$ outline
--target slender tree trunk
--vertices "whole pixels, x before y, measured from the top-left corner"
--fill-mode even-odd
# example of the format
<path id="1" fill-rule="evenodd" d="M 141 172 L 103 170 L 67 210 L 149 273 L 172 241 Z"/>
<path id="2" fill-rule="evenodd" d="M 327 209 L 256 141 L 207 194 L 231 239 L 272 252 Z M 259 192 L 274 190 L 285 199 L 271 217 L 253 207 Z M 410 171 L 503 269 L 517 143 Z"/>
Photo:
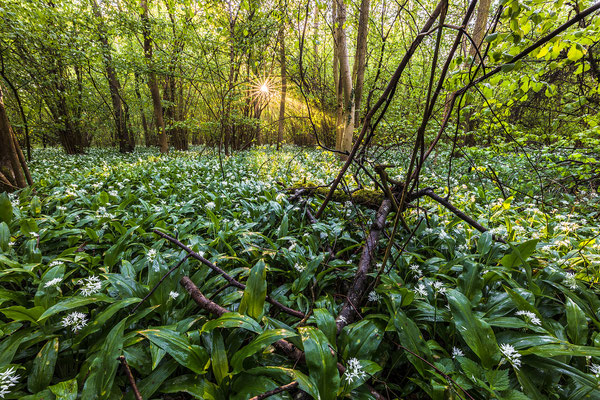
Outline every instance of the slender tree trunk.
<path id="1" fill-rule="evenodd" d="M 360 111 L 362 96 L 364 85 L 364 79 L 366 64 L 367 43 L 370 7 L 370 0 L 361 0 L 360 11 L 357 39 L 356 55 L 354 64 L 353 75 L 355 86 L 354 94 L 355 104 L 355 124 L 357 128 L 360 123 Z"/>
<path id="2" fill-rule="evenodd" d="M 10 192 L 27 186 L 27 183 L 31 184 L 31 177 L 22 152 L 9 122 L 4 105 L 2 88 L 0 87 L 0 184 L 0 190 Z"/>
<path id="3" fill-rule="evenodd" d="M 281 94 L 279 114 L 278 132 L 277 145 L 277 150 L 279 150 L 280 144 L 283 138 L 284 128 L 285 115 L 286 95 L 287 90 L 286 65 L 285 33 L 285 26 L 283 21 L 279 32 L 280 38 L 280 55 L 281 77 Z"/>
<path id="4" fill-rule="evenodd" d="M 165 125 L 163 117 L 163 112 L 160 93 L 156 76 L 154 71 L 152 40 L 150 36 L 150 28 L 148 8 L 148 4 L 147 0 L 141 0 L 142 13 L 141 17 L 142 25 L 143 41 L 144 53 L 149 71 L 148 74 L 148 83 L 153 103 L 155 121 L 159 130 L 159 145 L 161 153 L 168 153 L 168 141 L 165 129 Z"/>
<path id="5" fill-rule="evenodd" d="M 146 147 L 149 147 L 153 142 L 148 126 L 146 116 L 143 105 L 143 102 L 139 88 L 139 83 L 140 77 L 137 71 L 134 73 L 135 85 L 135 92 L 138 102 L 144 136 L 144 142 Z"/>
<path id="6" fill-rule="evenodd" d="M 480 0 L 476 17 L 475 24 L 473 31 L 472 36 L 474 44 L 472 42 L 469 52 L 470 55 L 474 57 L 479 49 L 480 49 L 483 42 L 486 31 L 490 8 L 491 0 Z"/>
<path id="7" fill-rule="evenodd" d="M 344 0 L 335 0 L 337 4 L 337 16 L 336 20 L 337 34 L 337 43 L 340 72 L 340 80 L 339 85 L 343 88 L 344 105 L 342 122 L 343 126 L 343 132 L 341 136 L 340 146 L 338 150 L 346 152 L 351 151 L 354 128 L 355 106 L 353 93 L 352 80 L 348 57 L 348 52 L 346 34 L 344 27 L 346 20 L 346 6 Z"/>
<path id="8" fill-rule="evenodd" d="M 110 43 L 109 44 L 104 23 L 103 16 L 96 0 L 90 0 L 94 14 L 98 22 L 98 39 L 100 43 L 103 61 L 108 81 L 113 108 L 113 115 L 115 122 L 116 132 L 116 136 L 119 142 L 119 148 L 120 152 L 125 153 L 133 151 L 135 146 L 133 135 L 128 129 L 125 112 L 121 99 L 121 86 L 113 66 Z"/>

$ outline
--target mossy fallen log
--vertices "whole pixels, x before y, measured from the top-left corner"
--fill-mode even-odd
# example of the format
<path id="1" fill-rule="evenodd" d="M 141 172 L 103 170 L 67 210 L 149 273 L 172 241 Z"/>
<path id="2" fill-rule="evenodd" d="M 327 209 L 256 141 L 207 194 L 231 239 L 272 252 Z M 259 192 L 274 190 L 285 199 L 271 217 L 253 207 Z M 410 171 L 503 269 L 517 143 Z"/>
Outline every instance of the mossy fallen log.
<path id="1" fill-rule="evenodd" d="M 363 206 L 372 209 L 377 210 L 386 196 L 380 191 L 367 189 L 360 189 L 350 193 L 347 193 L 341 190 L 336 190 L 333 195 L 332 201 L 343 203 L 349 201 L 355 204 Z M 297 183 L 286 189 L 291 192 L 296 192 L 303 189 L 302 196 L 314 196 L 325 197 L 329 191 L 329 187 L 322 187 L 304 183 Z"/>

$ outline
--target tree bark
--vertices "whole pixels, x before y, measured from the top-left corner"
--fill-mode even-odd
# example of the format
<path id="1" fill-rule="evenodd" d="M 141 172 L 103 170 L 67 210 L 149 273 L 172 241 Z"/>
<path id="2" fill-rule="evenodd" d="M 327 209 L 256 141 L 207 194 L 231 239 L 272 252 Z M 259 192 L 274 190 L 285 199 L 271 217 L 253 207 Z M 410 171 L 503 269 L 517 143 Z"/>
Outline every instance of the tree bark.
<path id="1" fill-rule="evenodd" d="M 143 102 L 139 88 L 139 83 L 140 77 L 138 72 L 134 72 L 135 86 L 135 92 L 139 105 L 139 111 L 140 113 L 142 126 L 144 134 L 144 142 L 146 147 L 148 147 L 154 142 L 151 137 L 149 130 L 145 112 L 143 106 Z"/>
<path id="2" fill-rule="evenodd" d="M 342 123 L 343 127 L 338 150 L 345 152 L 349 152 L 352 147 L 352 141 L 354 129 L 355 106 L 351 72 L 349 65 L 346 33 L 344 26 L 346 19 L 346 6 L 344 0 L 335 0 L 337 4 L 337 15 L 336 19 L 337 39 L 336 43 L 340 70 L 340 81 L 339 83 L 343 90 L 343 101 L 344 99 L 342 118 Z M 346 157 L 342 155 L 342 160 Z"/>
<path id="3" fill-rule="evenodd" d="M 2 88 L 0 87 L 0 183 L 0 190 L 10 192 L 27 186 L 27 182 L 31 183 L 31 177 L 18 143 L 9 122 L 4 105 Z"/>
<path id="4" fill-rule="evenodd" d="M 277 150 L 279 150 L 280 144 L 283 138 L 285 117 L 286 94 L 287 90 L 286 69 L 286 60 L 285 37 L 285 21 L 283 21 L 279 32 L 280 38 L 280 56 L 281 78 L 281 94 L 279 114 L 278 131 L 277 146 Z"/>
<path id="5" fill-rule="evenodd" d="M 152 40 L 150 36 L 150 25 L 148 9 L 148 0 L 141 0 L 142 14 L 141 16 L 144 53 L 149 71 L 148 72 L 148 83 L 153 103 L 154 115 L 157 126 L 159 130 L 159 145 L 161 153 L 167 153 L 169 149 L 168 146 L 168 141 L 165 129 L 165 125 L 163 115 L 163 110 L 161 102 L 161 97 L 155 73 L 153 69 L 153 53 Z"/>
<path id="6" fill-rule="evenodd" d="M 114 68 L 113 63 L 110 44 L 109 44 L 102 14 L 96 0 L 90 0 L 94 14 L 98 22 L 98 39 L 100 43 L 102 57 L 107 77 L 113 108 L 113 117 L 115 121 L 116 135 L 119 142 L 119 149 L 121 153 L 127 153 L 133 151 L 135 146 L 134 138 L 127 125 L 126 114 L 121 99 L 121 85 Z"/>
<path id="7" fill-rule="evenodd" d="M 470 55 L 474 57 L 479 49 L 480 49 L 483 42 L 486 31 L 487 24 L 491 2 L 491 0 L 480 0 L 477 12 L 475 24 L 473 31 L 472 36 L 474 43 L 472 43 L 469 52 Z"/>
<path id="8" fill-rule="evenodd" d="M 357 39 L 356 55 L 353 72 L 353 76 L 355 84 L 354 98 L 355 100 L 355 127 L 358 127 L 360 123 L 360 109 L 364 84 L 364 77 L 366 65 L 367 42 L 370 6 L 370 0 L 361 0 L 360 11 Z"/>

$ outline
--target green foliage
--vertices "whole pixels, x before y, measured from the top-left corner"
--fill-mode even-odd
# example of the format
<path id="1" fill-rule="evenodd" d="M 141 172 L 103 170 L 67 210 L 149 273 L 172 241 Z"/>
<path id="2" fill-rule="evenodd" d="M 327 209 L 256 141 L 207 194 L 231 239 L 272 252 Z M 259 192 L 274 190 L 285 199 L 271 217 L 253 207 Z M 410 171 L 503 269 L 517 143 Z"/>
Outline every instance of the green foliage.
<path id="1" fill-rule="evenodd" d="M 55 150 L 37 151 L 31 167 L 37 185 L 6 198 L 11 213 L 2 224 L 5 245 L 0 247 L 0 372 L 12 367 L 21 378 L 11 391 L 12 398 L 119 398 L 129 385 L 116 358 L 125 355 L 145 399 L 183 392 L 200 399 L 247 399 L 293 381 L 314 398 L 373 398 L 368 385 L 383 393 L 385 386 L 399 399 L 418 392 L 433 398 L 462 395 L 463 388 L 476 398 L 504 399 L 597 396 L 600 351 L 597 278 L 600 268 L 598 228 L 590 222 L 597 211 L 598 195 L 591 191 L 574 194 L 548 188 L 544 202 L 559 205 L 566 201 L 573 209 L 537 209 L 526 195 L 531 167 L 522 156 L 497 153 L 492 149 L 469 150 L 469 159 L 456 160 L 455 171 L 471 171 L 446 178 L 435 164 L 426 164 L 423 184 L 449 195 L 452 202 L 509 241 L 507 245 L 494 241 L 491 232 L 481 234 L 432 201 L 423 199 L 419 206 L 429 214 L 425 222 L 415 209 L 406 213 L 406 222 L 417 229 L 402 254 L 394 247 L 385 272 L 359 309 L 361 317 L 338 333 L 335 322 L 341 306 L 340 284 L 353 278 L 364 236 L 361 228 L 373 219 L 374 211 L 334 202 L 319 223 L 308 225 L 304 209 L 321 204 L 317 197 L 302 205 L 291 203 L 273 182 L 291 185 L 301 177 L 318 184 L 327 181 L 339 166 L 334 157 L 313 150 L 260 148 L 223 159 L 223 168 L 211 152 L 175 152 L 165 157 L 148 150 L 121 157 L 108 150 L 94 150 L 85 156 L 67 157 Z M 130 312 L 170 268 L 183 259 L 183 252 L 150 233 L 153 228 L 177 233 L 179 239 L 243 283 L 247 288 L 241 291 L 200 263 L 188 258 L 134 313 Z M 206 296 L 231 311 L 217 318 L 200 310 L 178 282 L 183 275 L 189 276 Z M 552 177 L 568 173 L 588 173 L 585 166 L 567 171 L 561 161 L 574 156 L 547 153 L 536 166 Z M 306 362 L 294 362 L 276 351 L 274 344 L 284 338 L 304 352 Z M 303 325 L 265 301 L 267 295 L 310 316 Z M 491 163 L 511 191 L 506 200 L 488 171 Z M 401 176 L 406 165 L 388 169 L 391 177 Z M 411 232 L 398 233 L 407 239 Z"/>

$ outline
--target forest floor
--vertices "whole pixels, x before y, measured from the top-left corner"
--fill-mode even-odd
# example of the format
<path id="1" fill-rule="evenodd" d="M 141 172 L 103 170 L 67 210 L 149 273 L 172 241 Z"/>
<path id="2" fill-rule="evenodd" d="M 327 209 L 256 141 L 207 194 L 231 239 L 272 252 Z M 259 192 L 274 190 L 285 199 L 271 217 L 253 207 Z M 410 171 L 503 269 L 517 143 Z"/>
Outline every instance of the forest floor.
<path id="1" fill-rule="evenodd" d="M 85 357 L 108 345 L 91 322 L 105 323 L 121 308 L 129 307 L 146 293 L 186 253 L 157 237 L 151 230 L 158 229 L 177 237 L 195 251 L 242 281 L 260 260 L 267 262 L 266 281 L 271 295 L 296 310 L 329 309 L 334 317 L 340 301 L 336 297 L 351 279 L 360 255 L 360 248 L 375 212 L 350 203 L 331 203 L 322 219 L 310 225 L 305 212 L 318 209 L 320 198 L 290 202 L 291 193 L 284 190 L 294 184 L 325 184 L 334 177 L 341 164 L 333 155 L 308 148 L 284 147 L 283 151 L 262 147 L 221 158 L 212 149 L 196 148 L 189 152 L 171 152 L 167 156 L 145 148 L 123 155 L 108 149 L 92 149 L 86 155 L 68 156 L 56 149 L 35 150 L 30 165 L 35 185 L 11 197 L 12 215 L 9 234 L 0 234 L 0 279 L 9 290 L 1 289 L 0 302 L 6 323 L 0 320 L 2 332 L 23 332 L 21 348 L 17 339 L 0 344 L 0 361 L 31 368 L 38 344 L 70 326 L 64 314 L 77 309 L 85 314 L 91 323 L 60 346 L 83 348 L 69 367 L 56 367 L 51 382 L 45 382 L 41 371 L 30 373 L 27 388 L 19 385 L 20 395 L 77 377 L 80 392 L 89 367 Z M 409 227 L 417 227 L 409 237 L 408 232 L 400 232 L 398 242 L 404 244 L 393 248 L 387 276 L 374 288 L 361 314 L 385 314 L 389 285 L 407 287 L 420 305 L 411 316 L 440 346 L 431 348 L 450 357 L 452 345 L 460 343 L 455 335 L 452 344 L 431 330 L 430 322 L 448 321 L 450 309 L 437 308 L 440 295 L 457 289 L 474 301 L 480 297 L 482 288 L 490 299 L 494 290 L 504 293 L 500 281 L 527 298 L 530 289 L 541 282 L 552 282 L 561 291 L 594 289 L 600 277 L 600 197 L 594 187 L 572 184 L 594 175 L 597 162 L 587 154 L 572 152 L 562 154 L 550 147 L 533 151 L 528 155 L 496 153 L 492 149 L 471 149 L 453 160 L 451 173 L 447 174 L 449 152 L 442 151 L 423 172 L 422 187 L 429 187 L 511 245 L 494 242 L 490 234 L 482 234 L 431 200 L 423 199 L 405 214 Z M 149 377 L 166 352 L 195 373 L 194 367 L 182 362 L 170 348 L 141 328 L 160 326 L 186 333 L 198 320 L 184 289 L 177 284 L 180 274 L 163 282 L 146 306 L 159 306 L 157 315 L 136 323 L 136 330 L 125 336 L 124 353 L 140 378 Z M 188 259 L 182 271 L 193 273 L 202 292 L 224 308 L 237 309 L 243 292 L 234 287 L 223 288 L 223 278 L 195 269 Z M 487 312 L 486 317 L 503 341 L 517 346 L 515 338 L 497 330 L 532 328 L 528 321 Z M 169 367 L 158 385 L 142 385 L 149 396 L 162 384 L 162 393 L 175 392 L 186 385 L 169 377 L 174 371 Z M 280 385 L 282 382 L 265 381 L 261 388 L 231 386 L 226 398 L 244 398 Z M 380 367 L 362 365 L 373 373 L 395 367 L 375 350 L 361 355 L 378 363 Z M 479 296 L 465 288 L 465 269 L 477 264 Z M 465 387 L 478 386 L 463 376 L 467 367 L 461 363 L 445 371 Z M 389 174 L 402 178 L 405 155 L 388 155 L 384 162 L 395 163 Z M 573 318 L 549 308 L 540 314 L 561 324 L 572 323 Z M 537 334 L 567 339 L 554 324 L 537 328 Z M 142 337 L 164 350 L 149 357 L 146 349 L 136 347 Z M 487 363 L 466 337 L 464 354 Z M 593 321 L 598 319 L 593 304 L 576 308 Z M 574 339 L 571 327 L 567 335 L 576 345 L 595 343 L 595 337 Z M 285 323 L 269 317 L 267 326 L 289 327 L 293 322 L 280 316 Z M 512 374 L 510 384 L 490 390 L 510 391 L 518 386 Z M 395 389 L 407 393 L 415 389 L 414 383 L 399 384 Z M 510 255 L 516 247 L 527 262 L 517 263 Z M 30 310 L 28 315 L 17 315 L 18 306 Z M 37 323 L 62 317 L 45 327 Z M 512 278 L 501 268 L 514 268 Z M 493 386 L 492 377 L 479 380 Z M 79 278 L 98 276 L 87 283 Z M 531 287 L 532 277 L 541 279 Z M 140 318 L 152 312 L 148 307 Z M 40 334 L 34 341 L 28 335 Z"/>

